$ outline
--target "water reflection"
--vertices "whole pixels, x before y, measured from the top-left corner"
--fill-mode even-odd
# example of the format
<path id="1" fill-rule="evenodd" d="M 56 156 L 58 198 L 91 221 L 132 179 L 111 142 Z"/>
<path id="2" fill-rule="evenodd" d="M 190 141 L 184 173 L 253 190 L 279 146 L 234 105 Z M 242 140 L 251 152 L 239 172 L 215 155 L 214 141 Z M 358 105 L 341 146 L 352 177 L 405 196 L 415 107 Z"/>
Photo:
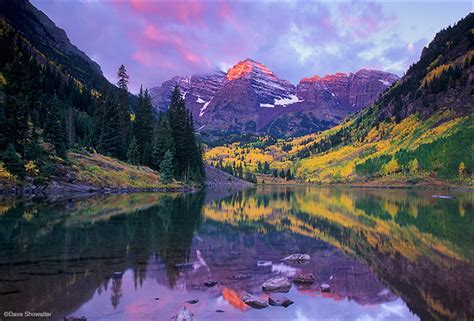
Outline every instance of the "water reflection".
<path id="1" fill-rule="evenodd" d="M 56 201 L 5 199 L 0 202 L 0 307 L 14 311 L 49 311 L 57 320 L 69 314 L 86 315 L 90 319 L 124 319 L 158 320 L 170 318 L 183 304 L 189 306 L 199 319 L 275 319 L 275 309 L 282 319 L 372 318 L 377 319 L 469 320 L 474 317 L 474 249 L 473 245 L 474 225 L 472 194 L 457 192 L 455 200 L 433 199 L 430 192 L 363 190 L 344 190 L 309 188 L 266 188 L 225 194 L 221 191 L 186 195 L 141 194 L 103 196 L 91 198 Z M 288 308 L 249 309 L 240 299 L 240 295 L 246 292 L 262 295 L 261 284 L 272 275 L 293 275 L 299 272 L 312 272 L 317 279 L 314 285 L 293 287 L 288 295 L 296 303 Z M 311 253 L 312 261 L 305 265 L 293 265 L 279 260 L 286 255 L 300 252 Z M 330 283 L 332 293 L 319 293 L 320 283 Z M 206 287 L 204 281 L 219 280 L 218 286 Z M 183 303 L 192 298 L 198 298 L 200 303 L 193 305 Z M 188 263 L 180 269 L 175 266 Z M 225 314 L 215 313 L 224 309 Z"/>

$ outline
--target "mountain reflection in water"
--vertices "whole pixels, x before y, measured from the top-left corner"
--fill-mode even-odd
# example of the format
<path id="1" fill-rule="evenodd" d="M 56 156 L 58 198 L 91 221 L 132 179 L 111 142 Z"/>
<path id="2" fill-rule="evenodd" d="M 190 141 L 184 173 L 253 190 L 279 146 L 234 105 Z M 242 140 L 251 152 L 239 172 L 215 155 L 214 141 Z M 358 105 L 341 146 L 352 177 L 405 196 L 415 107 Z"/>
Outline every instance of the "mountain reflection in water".
<path id="1" fill-rule="evenodd" d="M 235 192 L 213 191 L 188 195 L 168 194 L 142 194 L 99 196 L 90 198 L 54 201 L 31 199 L 0 199 L 0 308 L 6 311 L 20 311 L 53 312 L 53 319 L 59 320 L 68 315 L 84 315 L 90 320 L 168 320 L 184 305 L 192 310 L 197 319 L 274 320 L 380 319 L 385 320 L 471 320 L 474 316 L 474 221 L 472 193 L 456 191 L 456 199 L 433 199 L 430 191 L 384 190 L 344 190 L 309 187 L 291 188 L 268 187 Z M 316 282 L 309 286 L 293 286 L 287 296 L 296 302 L 288 308 L 272 307 L 261 310 L 252 309 L 239 300 L 242 294 L 251 293 L 264 297 L 260 286 L 265 280 L 277 275 L 293 276 L 300 272 L 315 274 Z M 291 264 L 280 259 L 292 253 L 309 253 L 312 260 L 307 264 Z M 318 286 L 327 282 L 331 287 L 331 293 L 321 293 Z M 207 287 L 203 283 L 210 280 L 218 281 L 217 286 Z M 174 266 L 188 262 L 186 268 L 179 269 Z M 199 299 L 197 304 L 185 303 L 191 299 Z"/>

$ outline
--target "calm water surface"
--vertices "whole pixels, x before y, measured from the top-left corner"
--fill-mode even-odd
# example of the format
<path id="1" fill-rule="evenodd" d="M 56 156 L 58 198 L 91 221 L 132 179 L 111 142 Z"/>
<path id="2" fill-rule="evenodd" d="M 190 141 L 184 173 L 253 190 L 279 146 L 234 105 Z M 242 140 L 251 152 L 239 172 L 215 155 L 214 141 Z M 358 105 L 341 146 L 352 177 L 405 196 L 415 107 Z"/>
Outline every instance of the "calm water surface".
<path id="1" fill-rule="evenodd" d="M 190 308 L 198 320 L 472 320 L 474 316 L 474 227 L 473 194 L 468 192 L 449 192 L 457 199 L 436 199 L 431 197 L 436 191 L 378 190 L 345 190 L 310 188 L 266 188 L 238 192 L 212 191 L 190 195 L 141 194 L 101 196 L 89 198 L 55 201 L 0 198 L 0 320 L 13 319 L 3 317 L 4 311 L 51 312 L 53 320 L 59 320 L 68 315 L 85 316 L 90 320 L 170 320 L 183 305 Z M 273 276 L 284 275 L 290 278 L 300 272 L 312 272 L 316 278 L 315 284 L 308 286 L 293 286 L 287 294 L 295 303 L 287 308 L 277 307 L 255 310 L 245 305 L 239 298 L 245 293 L 266 297 L 260 288 L 263 282 Z M 309 253 L 312 260 L 306 264 L 291 264 L 280 260 L 291 253 Z M 331 287 L 331 293 L 321 293 L 318 286 L 327 282 Z M 219 281 L 213 288 L 203 285 L 208 280 Z M 190 263 L 187 269 L 175 268 L 180 263 Z M 186 303 L 192 299 L 199 299 L 197 304 Z M 121 272 L 121 277 L 114 277 L 114 272 Z"/>

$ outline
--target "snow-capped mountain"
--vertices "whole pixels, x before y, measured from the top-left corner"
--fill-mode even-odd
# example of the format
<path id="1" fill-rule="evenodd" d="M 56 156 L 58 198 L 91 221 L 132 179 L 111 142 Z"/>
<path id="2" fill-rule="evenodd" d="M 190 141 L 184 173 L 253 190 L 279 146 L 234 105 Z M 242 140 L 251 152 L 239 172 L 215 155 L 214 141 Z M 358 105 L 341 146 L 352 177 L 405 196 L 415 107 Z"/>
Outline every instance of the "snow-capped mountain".
<path id="1" fill-rule="evenodd" d="M 263 64 L 249 59 L 239 62 L 225 73 L 219 72 L 208 75 L 194 75 L 190 77 L 177 76 L 165 82 L 160 86 L 151 89 L 152 101 L 157 111 L 165 111 L 168 107 L 174 86 L 178 85 L 183 94 L 187 108 L 191 110 L 198 130 L 212 139 L 231 133 L 253 133 L 257 132 L 268 133 L 278 136 L 300 135 L 326 129 L 336 124 L 350 113 L 358 110 L 373 102 L 383 91 L 399 78 L 395 75 L 380 71 L 364 69 L 351 74 L 339 73 L 322 77 L 316 76 L 302 79 L 296 86 L 285 80 L 281 79 Z"/>

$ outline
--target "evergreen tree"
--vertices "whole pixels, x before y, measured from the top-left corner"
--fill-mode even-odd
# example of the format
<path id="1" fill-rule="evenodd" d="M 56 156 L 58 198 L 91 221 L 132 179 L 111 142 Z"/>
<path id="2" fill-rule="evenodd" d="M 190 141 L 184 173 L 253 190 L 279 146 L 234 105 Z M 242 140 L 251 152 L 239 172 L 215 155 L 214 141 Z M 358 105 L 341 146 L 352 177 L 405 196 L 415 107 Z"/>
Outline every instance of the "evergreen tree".
<path id="1" fill-rule="evenodd" d="M 66 127 L 65 118 L 62 111 L 65 108 L 59 100 L 57 96 L 54 96 L 50 102 L 49 110 L 47 115 L 44 132 L 45 131 L 46 140 L 54 146 L 55 151 L 58 156 L 62 157 L 66 157 L 68 146 L 67 132 Z"/>
<path id="2" fill-rule="evenodd" d="M 179 87 L 176 86 L 173 91 L 170 106 L 168 113 L 175 147 L 175 162 L 176 166 L 175 171 L 176 178 L 187 181 L 190 180 L 202 183 L 205 178 L 204 165 L 201 147 L 197 145 L 194 129 L 192 116 L 187 110 L 183 99 L 180 92 Z"/>
<path id="3" fill-rule="evenodd" d="M 273 177 L 277 178 L 278 176 L 278 170 L 275 168 L 274 167 L 272 174 Z"/>
<path id="4" fill-rule="evenodd" d="M 103 127 L 100 142 L 99 149 L 101 153 L 107 154 L 113 157 L 118 157 L 120 152 L 120 133 L 119 135 L 120 127 L 120 121 L 117 102 L 115 94 L 111 91 L 109 91 L 104 103 L 103 109 L 104 113 Z"/>
<path id="5" fill-rule="evenodd" d="M 174 141 L 171 129 L 167 115 L 163 115 L 160 119 L 157 127 L 155 131 L 152 153 L 152 163 L 151 168 L 158 169 L 167 151 L 170 151 L 173 155 L 175 151 Z"/>
<path id="6" fill-rule="evenodd" d="M 127 160 L 130 164 L 137 165 L 139 164 L 140 155 L 139 153 L 137 141 L 135 137 L 132 137 L 127 153 Z"/>
<path id="7" fill-rule="evenodd" d="M 167 150 L 163 159 L 163 160 L 160 165 L 160 178 L 163 183 L 166 184 L 170 183 L 172 180 L 174 175 L 173 156 L 172 152 L 169 150 Z"/>
<path id="8" fill-rule="evenodd" d="M 291 171 L 289 168 L 286 172 L 285 176 L 286 180 L 291 180 L 292 178 Z"/>
<path id="9" fill-rule="evenodd" d="M 120 130 L 119 132 L 120 136 L 120 140 L 119 153 L 122 159 L 127 151 L 127 147 L 130 125 L 129 107 L 128 96 L 128 88 L 129 76 L 123 63 L 119 68 L 117 74 L 118 78 L 117 85 L 119 89 L 118 93 L 118 97 L 120 125 Z"/>
<path id="10" fill-rule="evenodd" d="M 141 163 L 147 165 L 151 165 L 151 149 L 153 137 L 153 113 L 152 109 L 151 98 L 147 90 L 143 91 L 141 87 L 139 97 L 139 102 L 137 107 L 135 125 L 135 136 L 137 139 L 140 155 Z"/>
<path id="11" fill-rule="evenodd" d="M 280 179 L 281 178 L 285 178 L 286 175 L 284 170 L 282 168 L 279 174 Z"/>
<path id="12" fill-rule="evenodd" d="M 3 154 L 3 161 L 6 168 L 11 174 L 15 175 L 20 178 L 24 178 L 25 172 L 24 164 L 22 160 L 16 151 L 13 144 L 10 143 L 7 147 L 7 148 Z"/>

